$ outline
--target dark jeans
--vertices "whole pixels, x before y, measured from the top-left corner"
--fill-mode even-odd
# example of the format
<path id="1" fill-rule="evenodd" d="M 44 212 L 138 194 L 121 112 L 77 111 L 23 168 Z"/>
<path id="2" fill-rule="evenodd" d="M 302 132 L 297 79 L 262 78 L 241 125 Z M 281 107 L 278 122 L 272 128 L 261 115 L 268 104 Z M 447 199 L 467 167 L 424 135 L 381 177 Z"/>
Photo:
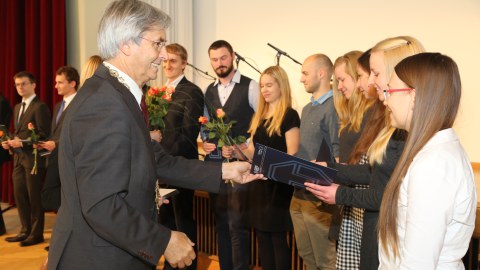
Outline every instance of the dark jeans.
<path id="1" fill-rule="evenodd" d="M 218 194 L 210 194 L 211 202 L 215 215 L 218 244 L 218 253 L 221 270 L 245 270 L 249 269 L 250 243 L 250 231 L 245 221 L 245 211 L 239 210 L 244 205 L 238 198 L 245 194 L 242 193 L 243 188 L 238 185 L 233 187 L 229 184 L 222 184 Z"/>
<path id="2" fill-rule="evenodd" d="M 287 270 L 291 269 L 291 254 L 290 249 L 288 245 L 287 238 L 287 232 L 267 232 L 263 231 L 255 230 L 258 238 L 259 246 L 259 251 L 260 263 L 263 270 Z"/>

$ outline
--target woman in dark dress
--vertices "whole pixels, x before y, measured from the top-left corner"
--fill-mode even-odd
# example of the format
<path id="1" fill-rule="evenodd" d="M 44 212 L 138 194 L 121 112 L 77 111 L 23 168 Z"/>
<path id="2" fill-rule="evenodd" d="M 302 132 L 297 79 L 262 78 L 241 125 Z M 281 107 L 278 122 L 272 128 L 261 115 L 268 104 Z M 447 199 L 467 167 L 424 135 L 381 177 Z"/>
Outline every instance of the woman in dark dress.
<path id="1" fill-rule="evenodd" d="M 387 114 L 385 126 L 380 132 L 368 150 L 369 164 L 357 165 L 327 164 L 339 170 L 336 180 L 337 184 L 329 186 L 320 186 L 308 183 L 306 188 L 320 199 L 331 204 L 337 204 L 365 208 L 363 220 L 363 228 L 360 253 L 360 270 L 378 269 L 379 265 L 378 252 L 377 230 L 376 226 L 384 190 L 402 152 L 406 135 L 403 131 L 397 130 L 390 125 L 390 118 Z M 384 95 L 383 90 L 388 89 L 387 83 L 392 73 L 393 67 L 404 58 L 424 51 L 423 47 L 419 41 L 414 38 L 406 36 L 389 38 L 378 43 L 371 49 L 370 64 L 371 70 L 369 83 L 375 86 L 380 101 L 384 102 Z M 369 184 L 369 189 L 356 189 L 348 186 L 355 184 Z"/>
<path id="2" fill-rule="evenodd" d="M 259 253 L 262 270 L 274 270 L 291 269 L 291 255 L 287 240 L 287 232 L 293 229 L 289 211 L 289 207 L 293 191 L 293 187 L 271 180 L 249 184 L 248 192 L 249 202 L 248 210 L 251 224 L 255 229 L 259 242 Z M 257 111 L 253 118 L 249 131 L 251 138 L 245 153 L 248 158 L 252 158 L 254 151 L 254 143 L 259 143 L 287 153 L 292 155 L 297 152 L 299 144 L 299 131 L 300 119 L 298 114 L 291 106 L 291 92 L 287 74 L 280 66 L 274 66 L 267 68 L 260 76 L 260 96 Z M 232 157 L 232 148 L 222 151 L 223 155 L 228 158 Z M 240 157 L 238 153 L 233 152 L 235 158 Z"/>

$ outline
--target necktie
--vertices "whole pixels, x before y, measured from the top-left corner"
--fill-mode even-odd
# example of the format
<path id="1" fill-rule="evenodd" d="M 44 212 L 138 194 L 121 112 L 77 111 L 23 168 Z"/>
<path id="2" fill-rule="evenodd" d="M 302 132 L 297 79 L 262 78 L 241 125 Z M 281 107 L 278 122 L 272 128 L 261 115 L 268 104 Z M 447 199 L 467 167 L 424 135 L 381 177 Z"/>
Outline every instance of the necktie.
<path id="1" fill-rule="evenodd" d="M 63 100 L 59 109 L 57 113 L 56 120 L 55 124 L 57 125 L 59 121 L 64 110 L 65 105 L 65 101 Z"/>
<path id="2" fill-rule="evenodd" d="M 148 128 L 149 124 L 149 117 L 148 113 L 147 104 L 146 104 L 144 95 L 142 95 L 141 102 L 140 104 L 141 108 L 144 118 L 145 122 Z"/>
<path id="3" fill-rule="evenodd" d="M 19 117 L 17 121 L 17 125 L 19 124 L 24 114 L 26 104 L 27 103 L 23 102 L 22 103 L 21 111 Z"/>

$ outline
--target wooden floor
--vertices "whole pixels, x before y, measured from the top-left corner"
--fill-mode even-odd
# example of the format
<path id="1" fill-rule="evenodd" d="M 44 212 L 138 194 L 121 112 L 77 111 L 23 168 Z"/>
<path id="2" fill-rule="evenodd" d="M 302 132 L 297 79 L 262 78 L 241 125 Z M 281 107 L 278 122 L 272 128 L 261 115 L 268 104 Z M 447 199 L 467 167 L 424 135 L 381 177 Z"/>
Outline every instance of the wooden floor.
<path id="1" fill-rule="evenodd" d="M 16 208 L 11 208 L 2 214 L 6 224 L 7 234 L 0 236 L 0 269 L 5 270 L 35 270 L 40 268 L 40 267 L 47 257 L 47 251 L 43 250 L 47 246 L 50 239 L 52 228 L 55 221 L 55 214 L 51 213 L 46 213 L 45 218 L 45 231 L 44 233 L 45 243 L 27 247 L 20 247 L 19 243 L 10 243 L 5 241 L 5 237 L 14 236 L 20 231 L 20 225 L 18 217 L 18 213 Z M 6 209 L 8 206 L 2 203 L 2 209 Z"/>
<path id="2" fill-rule="evenodd" d="M 14 236 L 20 231 L 20 226 L 17 209 L 13 207 L 3 213 L 3 217 L 6 224 L 7 234 L 0 236 L 0 270 L 38 270 L 47 257 L 47 253 L 44 249 L 49 243 L 56 215 L 53 213 L 45 213 L 45 231 L 44 233 L 45 243 L 27 247 L 20 247 L 19 243 L 10 243 L 5 241 L 5 237 Z M 215 256 L 209 256 L 205 254 L 198 254 L 198 270 L 219 270 L 218 258 Z M 2 209 L 6 209 L 8 205 L 2 203 Z M 163 269 L 160 265 L 157 269 Z"/>

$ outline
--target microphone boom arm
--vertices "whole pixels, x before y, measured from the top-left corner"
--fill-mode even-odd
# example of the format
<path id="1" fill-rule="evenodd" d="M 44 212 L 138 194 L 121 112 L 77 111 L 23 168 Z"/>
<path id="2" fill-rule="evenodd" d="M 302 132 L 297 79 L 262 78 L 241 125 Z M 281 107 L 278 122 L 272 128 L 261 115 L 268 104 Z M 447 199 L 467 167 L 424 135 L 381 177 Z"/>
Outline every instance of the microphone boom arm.
<path id="1" fill-rule="evenodd" d="M 193 68 L 195 70 L 205 75 L 214 80 L 215 80 L 217 79 L 213 76 L 202 70 L 201 70 L 195 66 L 187 62 L 187 66 L 189 66 Z"/>
<path id="2" fill-rule="evenodd" d="M 261 72 L 247 61 L 246 61 L 244 57 L 240 56 L 236 51 L 235 53 L 236 57 L 236 61 L 237 67 L 238 69 L 238 65 L 239 61 L 242 61 L 249 65 L 249 66 L 255 70 L 259 73 L 261 74 Z"/>
<path id="3" fill-rule="evenodd" d="M 273 45 L 269 43 L 266 44 L 277 51 L 276 60 L 277 58 L 277 65 L 279 65 L 280 56 L 283 55 L 284 55 L 289 58 L 294 62 L 300 65 L 303 65 L 300 62 L 293 58 L 292 57 L 282 50 L 281 50 Z"/>

